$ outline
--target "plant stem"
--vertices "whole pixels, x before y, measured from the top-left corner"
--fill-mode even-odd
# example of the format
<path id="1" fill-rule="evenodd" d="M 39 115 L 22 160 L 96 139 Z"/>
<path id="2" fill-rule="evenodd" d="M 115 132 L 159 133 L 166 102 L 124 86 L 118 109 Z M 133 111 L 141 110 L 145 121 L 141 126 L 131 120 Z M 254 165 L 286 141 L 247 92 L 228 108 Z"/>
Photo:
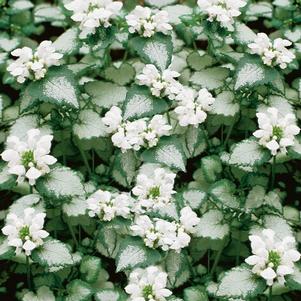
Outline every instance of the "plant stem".
<path id="1" fill-rule="evenodd" d="M 74 242 L 76 246 L 76 248 L 78 248 L 78 244 L 79 245 L 76 237 L 72 227 L 68 221 L 67 223 L 68 227 Z"/>
<path id="2" fill-rule="evenodd" d="M 209 273 L 210 269 L 210 263 L 211 255 L 211 251 L 212 250 L 208 249 L 207 256 L 207 270 Z"/>
<path id="3" fill-rule="evenodd" d="M 34 193 L 33 192 L 33 187 L 34 186 L 30 185 L 30 194 Z"/>
<path id="4" fill-rule="evenodd" d="M 276 160 L 276 156 L 273 156 L 273 160 L 271 168 L 271 175 L 272 173 L 271 178 L 271 191 L 274 187 L 275 181 L 275 170 Z"/>
<path id="5" fill-rule="evenodd" d="M 87 170 L 90 177 L 92 175 L 91 168 L 90 169 L 89 163 L 87 159 L 86 155 L 82 148 L 81 147 L 79 142 L 77 145 L 77 146 L 79 150 L 81 155 L 86 168 L 87 168 Z"/>
<path id="6" fill-rule="evenodd" d="M 269 292 L 268 301 L 271 301 L 272 299 L 272 286 L 269 287 Z"/>
<path id="7" fill-rule="evenodd" d="M 226 146 L 230 137 L 234 126 L 234 121 L 230 126 L 228 130 L 227 135 L 224 141 L 224 146 Z"/>
<path id="8" fill-rule="evenodd" d="M 223 246 L 218 252 L 215 258 L 212 268 L 210 272 L 211 277 L 212 276 L 219 262 L 223 249 Z"/>
<path id="9" fill-rule="evenodd" d="M 31 274 L 29 260 L 29 256 L 26 256 L 26 265 L 27 281 L 27 285 L 29 290 L 31 290 Z"/>

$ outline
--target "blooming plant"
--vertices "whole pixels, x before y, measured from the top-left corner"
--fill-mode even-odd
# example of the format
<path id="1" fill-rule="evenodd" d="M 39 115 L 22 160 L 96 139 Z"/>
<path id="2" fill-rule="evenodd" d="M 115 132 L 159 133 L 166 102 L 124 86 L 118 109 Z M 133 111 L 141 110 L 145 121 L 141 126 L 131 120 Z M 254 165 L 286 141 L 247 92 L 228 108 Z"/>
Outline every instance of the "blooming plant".
<path id="1" fill-rule="evenodd" d="M 301 57 L 301 0 L 152 0 L 0 0 L 0 120 L 1 124 L 0 177 L 1 204 L 0 213 L 0 300 L 47 301 L 301 301 L 301 216 L 300 211 L 301 161 L 301 77 L 299 73 Z"/>

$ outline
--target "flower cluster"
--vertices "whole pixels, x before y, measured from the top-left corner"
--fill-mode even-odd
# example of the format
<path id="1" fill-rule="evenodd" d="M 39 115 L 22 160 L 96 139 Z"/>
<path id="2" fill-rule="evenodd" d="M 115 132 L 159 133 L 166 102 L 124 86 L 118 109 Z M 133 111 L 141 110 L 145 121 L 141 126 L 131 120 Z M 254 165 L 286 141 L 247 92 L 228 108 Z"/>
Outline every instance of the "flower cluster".
<path id="1" fill-rule="evenodd" d="M 10 64 L 7 69 L 12 76 L 16 77 L 17 83 L 24 83 L 26 79 L 38 80 L 44 77 L 49 67 L 54 66 L 60 65 L 60 60 L 63 56 L 62 54 L 55 52 L 55 47 L 51 41 L 42 41 L 39 45 L 35 51 L 28 47 L 18 48 L 11 52 L 12 57 L 13 56 L 18 58 Z"/>
<path id="2" fill-rule="evenodd" d="M 249 238 L 251 242 L 251 246 L 253 255 L 252 255 L 245 260 L 249 265 L 253 266 L 252 271 L 266 280 L 267 285 L 271 286 L 276 281 L 283 285 L 285 282 L 285 276 L 294 273 L 294 263 L 300 260 L 300 254 L 295 248 L 296 243 L 295 238 L 288 236 L 281 240 L 277 240 L 274 230 L 266 229 L 262 231 L 261 235 L 251 235 Z"/>
<path id="3" fill-rule="evenodd" d="M 130 149 L 138 150 L 142 147 L 151 147 L 156 146 L 161 136 L 166 136 L 170 134 L 171 126 L 167 122 L 166 118 L 161 115 L 154 115 L 151 119 L 147 118 L 142 118 L 137 120 L 131 121 L 127 120 L 123 121 L 121 109 L 115 106 L 113 106 L 105 115 L 102 119 L 107 128 L 108 133 L 113 133 L 112 138 L 111 138 L 114 145 L 119 148 L 124 152 Z"/>
<path id="4" fill-rule="evenodd" d="M 257 118 L 258 118 L 259 130 L 257 130 L 252 134 L 259 139 L 259 143 L 269 149 L 274 157 L 279 151 L 285 153 L 287 148 L 288 147 L 294 145 L 295 136 L 300 133 L 300 128 L 296 124 L 295 120 L 295 116 L 292 114 L 281 115 L 277 108 L 272 107 L 268 108 L 266 113 L 261 112 L 256 114 Z"/>
<path id="5" fill-rule="evenodd" d="M 175 112 L 179 121 L 180 126 L 184 127 L 190 125 L 197 126 L 205 121 L 207 117 L 207 112 L 211 110 L 211 106 L 212 106 L 215 100 L 212 95 L 207 89 L 203 88 L 197 93 L 192 89 L 187 88 L 182 90 L 182 92 L 177 96 L 177 100 L 179 100 L 175 109 Z"/>
<path id="6" fill-rule="evenodd" d="M 90 217 L 98 216 L 100 220 L 106 221 L 110 221 L 117 216 L 120 216 L 124 218 L 129 218 L 131 209 L 133 205 L 133 200 L 128 194 L 124 193 L 113 193 L 99 189 L 89 197 L 86 201 L 87 203 L 88 213 Z"/>
<path id="7" fill-rule="evenodd" d="M 248 3 L 244 0 L 198 0 L 198 5 L 202 13 L 208 15 L 208 20 L 211 22 L 215 20 L 220 23 L 220 25 L 230 31 L 234 30 L 233 24 L 234 22 L 234 18 L 241 14 L 240 9 Z"/>
<path id="8" fill-rule="evenodd" d="M 16 254 L 20 254 L 23 250 L 26 256 L 30 256 L 32 251 L 39 246 L 43 245 L 43 241 L 49 234 L 47 231 L 43 230 L 45 215 L 47 214 L 43 213 L 37 213 L 34 208 L 26 208 L 23 213 L 22 218 L 13 213 L 8 214 L 6 220 L 6 225 L 2 229 L 2 233 L 7 236 L 8 241 L 8 245 L 16 248 L 15 250 Z"/>
<path id="9" fill-rule="evenodd" d="M 129 33 L 137 33 L 142 36 L 147 38 L 153 36 L 156 32 L 160 32 L 166 35 L 169 34 L 173 27 L 168 23 L 169 21 L 168 13 L 165 11 L 152 11 L 149 7 L 144 7 L 137 5 L 131 13 L 126 16 L 126 21 L 129 27 Z"/>
<path id="10" fill-rule="evenodd" d="M 141 74 L 137 75 L 138 84 L 143 85 L 150 87 L 151 92 L 154 96 L 158 97 L 162 97 L 166 96 L 171 99 L 174 99 L 175 89 L 176 91 L 180 90 L 179 87 L 180 84 L 174 79 L 180 76 L 178 72 L 167 69 L 161 73 L 155 66 L 151 64 L 147 64 L 143 69 Z"/>
<path id="11" fill-rule="evenodd" d="M 80 27 L 79 25 L 81 31 L 79 37 L 82 39 L 86 38 L 90 34 L 95 34 L 97 28 L 101 26 L 107 28 L 111 26 L 111 20 L 117 16 L 123 5 L 121 1 L 103 0 L 74 0 L 65 4 L 65 8 L 73 12 L 73 14 L 70 18 L 76 22 L 80 22 Z"/>
<path id="12" fill-rule="evenodd" d="M 164 251 L 173 250 L 177 252 L 180 252 L 182 248 L 188 247 L 191 239 L 190 234 L 194 233 L 195 228 L 198 224 L 200 219 L 199 219 L 194 211 L 189 207 L 187 206 L 180 210 L 180 217 L 179 221 L 174 221 L 170 222 L 163 219 L 157 218 L 151 219 L 146 215 L 138 215 L 135 219 L 134 224 L 130 227 L 134 235 L 142 237 L 144 241 L 145 245 L 151 248 L 160 248 Z"/>
<path id="13" fill-rule="evenodd" d="M 8 166 L 9 168 L 8 172 L 18 176 L 17 180 L 19 183 L 24 181 L 25 178 L 27 178 L 30 185 L 34 185 L 37 179 L 50 171 L 49 165 L 53 165 L 57 161 L 55 157 L 49 155 L 51 147 L 52 135 L 42 135 L 39 129 L 30 129 L 27 133 L 27 140 L 25 141 L 20 140 L 20 138 L 15 136 L 9 136 L 7 139 L 7 148 L 1 155 L 3 160 L 8 162 Z"/>
<path id="14" fill-rule="evenodd" d="M 270 66 L 278 66 L 282 69 L 288 68 L 286 66 L 294 60 L 295 56 L 290 50 L 285 48 L 293 44 L 288 40 L 280 38 L 276 38 L 273 42 L 265 33 L 258 33 L 256 38 L 254 42 L 249 44 L 248 46 L 253 54 L 257 54 L 261 57 L 264 64 Z"/>
<path id="15" fill-rule="evenodd" d="M 138 268 L 134 270 L 130 273 L 129 280 L 129 284 L 125 287 L 125 291 L 130 295 L 130 301 L 166 301 L 166 297 L 169 297 L 172 293 L 170 290 L 166 289 L 167 283 L 167 273 L 163 272 L 159 267 L 154 266 L 150 266 L 145 269 Z"/>
<path id="16" fill-rule="evenodd" d="M 173 189 L 176 175 L 165 168 L 155 166 L 151 166 L 149 172 L 142 172 L 138 174 L 136 182 L 136 186 L 132 189 L 132 193 L 137 197 L 137 201 L 135 205 L 135 212 L 143 213 L 151 209 L 156 209 L 161 208 L 170 203 L 172 199 L 172 195 L 176 192 Z"/>

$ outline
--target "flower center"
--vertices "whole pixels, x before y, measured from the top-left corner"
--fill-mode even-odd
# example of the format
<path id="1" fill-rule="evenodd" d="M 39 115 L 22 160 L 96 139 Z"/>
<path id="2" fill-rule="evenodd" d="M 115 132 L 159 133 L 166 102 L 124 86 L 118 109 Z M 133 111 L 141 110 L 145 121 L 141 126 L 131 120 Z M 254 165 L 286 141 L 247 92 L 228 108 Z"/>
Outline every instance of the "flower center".
<path id="1" fill-rule="evenodd" d="M 29 226 L 26 225 L 22 227 L 19 231 L 19 236 L 22 240 L 26 240 L 26 238 L 30 236 Z"/>
<path id="2" fill-rule="evenodd" d="M 151 285 L 148 285 L 144 287 L 143 290 L 143 297 L 147 300 L 151 299 L 153 296 L 153 290 Z"/>
<path id="3" fill-rule="evenodd" d="M 159 186 L 156 186 L 152 187 L 149 191 L 149 192 L 148 196 L 153 199 L 154 199 L 160 196 L 160 188 Z"/>
<path id="4" fill-rule="evenodd" d="M 272 135 L 278 138 L 277 139 L 277 140 L 282 138 L 283 136 L 283 130 L 282 128 L 278 126 L 274 126 L 273 129 Z"/>
<path id="5" fill-rule="evenodd" d="M 34 152 L 31 150 L 29 150 L 22 153 L 21 158 L 22 165 L 26 168 L 28 168 L 30 164 L 30 163 L 34 163 Z"/>
<path id="6" fill-rule="evenodd" d="M 281 257 L 277 251 L 275 251 L 271 250 L 269 253 L 268 257 L 269 263 L 272 263 L 273 264 L 273 268 L 276 269 L 277 269 L 281 262 Z"/>

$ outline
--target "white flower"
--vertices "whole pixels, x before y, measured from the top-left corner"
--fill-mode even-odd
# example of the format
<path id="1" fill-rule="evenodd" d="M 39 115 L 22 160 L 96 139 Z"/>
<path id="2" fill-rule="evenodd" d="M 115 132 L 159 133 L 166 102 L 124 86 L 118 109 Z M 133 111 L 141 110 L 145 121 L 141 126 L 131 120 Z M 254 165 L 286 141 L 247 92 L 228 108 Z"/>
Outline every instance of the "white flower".
<path id="1" fill-rule="evenodd" d="M 185 207 L 180 210 L 180 221 L 182 225 L 186 232 L 190 233 L 194 233 L 195 231 L 195 227 L 199 224 L 200 220 L 195 212 L 188 206 Z"/>
<path id="2" fill-rule="evenodd" d="M 145 212 L 145 210 L 149 210 L 151 208 L 156 209 L 162 207 L 171 202 L 172 196 L 175 192 L 173 189 L 176 175 L 168 170 L 163 168 L 156 168 L 153 173 L 148 175 L 143 173 L 138 174 L 136 181 L 136 186 L 132 189 L 132 193 L 138 198 L 138 202 L 136 204 L 136 208 L 137 212 Z"/>
<path id="3" fill-rule="evenodd" d="M 144 37 L 149 37 L 153 36 L 156 32 L 160 32 L 166 35 L 169 34 L 172 29 L 172 27 L 169 23 L 168 13 L 165 11 L 152 11 L 149 7 L 144 7 L 137 5 L 131 13 L 126 16 L 126 21 L 129 27 L 129 33 L 133 33 L 137 32 L 140 35 Z"/>
<path id="4" fill-rule="evenodd" d="M 73 11 L 73 15 L 70 17 L 76 22 L 80 22 L 80 28 L 81 32 L 79 38 L 86 38 L 90 34 L 94 34 L 97 28 L 101 26 L 107 28 L 111 26 L 111 20 L 118 14 L 121 9 L 123 5 L 121 1 L 103 0 L 75 0 L 65 4 L 65 8 L 71 11 Z"/>
<path id="5" fill-rule="evenodd" d="M 172 128 L 167 122 L 166 118 L 165 118 L 161 115 L 155 115 L 150 121 L 148 124 L 147 128 L 143 134 L 143 137 L 146 143 L 146 146 L 151 147 L 152 147 L 156 146 L 161 136 L 167 136 L 169 135 Z"/>
<path id="6" fill-rule="evenodd" d="M 18 57 L 15 61 L 10 64 L 7 69 L 13 76 L 17 78 L 17 82 L 24 83 L 26 79 L 38 80 L 44 77 L 47 71 L 50 66 L 57 66 L 61 63 L 59 61 L 63 55 L 55 52 L 55 47 L 51 41 L 43 41 L 37 48 L 35 52 L 29 47 L 18 48 L 11 52 L 12 56 Z"/>
<path id="7" fill-rule="evenodd" d="M 286 114 L 285 116 L 281 116 L 281 115 L 277 108 L 268 108 L 266 113 L 257 113 L 256 115 L 258 119 L 259 129 L 253 133 L 254 137 L 259 138 L 259 143 L 267 148 L 271 151 L 272 155 L 276 155 L 278 151 L 285 153 L 287 147 L 294 145 L 295 136 L 300 132 L 300 128 L 296 125 L 295 120 L 295 116 L 292 114 Z"/>
<path id="8" fill-rule="evenodd" d="M 234 21 L 234 17 L 241 15 L 240 9 L 246 5 L 246 0 L 198 0 L 198 5 L 201 10 L 204 14 L 208 15 L 208 20 L 211 22 L 215 20 L 219 22 L 221 26 L 229 30 L 229 31 L 233 31 L 234 29 L 233 25 Z"/>
<path id="9" fill-rule="evenodd" d="M 133 235 L 142 237 L 144 241 L 145 245 L 151 248 L 155 248 L 158 247 L 159 240 L 161 235 L 158 230 L 156 230 L 154 222 L 147 216 L 145 215 L 138 215 L 135 219 L 134 223 L 131 227 L 131 229 L 133 233 Z"/>
<path id="10" fill-rule="evenodd" d="M 144 119 L 140 119 L 131 122 L 129 121 L 124 122 L 118 129 L 116 133 L 113 134 L 111 139 L 113 143 L 116 147 L 121 148 L 122 152 L 124 152 L 130 149 L 133 149 L 137 151 L 143 146 L 144 142 L 143 136 L 145 131 L 146 131 L 147 127 L 146 121 Z"/>
<path id="11" fill-rule="evenodd" d="M 161 136 L 169 135 L 172 128 L 167 122 L 166 118 L 161 115 L 156 115 L 150 120 L 147 118 L 142 118 L 137 120 L 131 121 L 127 120 L 123 121 L 121 108 L 120 110 L 117 106 L 113 106 L 105 115 L 102 119 L 103 122 L 106 126 L 108 133 L 113 133 L 111 138 L 114 145 L 119 148 L 124 152 L 130 149 L 133 149 L 137 151 L 143 146 L 150 147 L 156 146 Z"/>
<path id="12" fill-rule="evenodd" d="M 129 284 L 125 287 L 125 291 L 130 295 L 130 301 L 166 301 L 166 297 L 169 297 L 172 293 L 170 290 L 166 289 L 167 281 L 167 273 L 163 272 L 159 267 L 154 266 L 150 266 L 145 269 L 138 268 L 131 272 L 129 278 Z"/>
<path id="13" fill-rule="evenodd" d="M 171 94 L 173 87 L 173 86 L 177 86 L 179 83 L 174 79 L 179 76 L 181 75 L 177 72 L 167 69 L 162 72 L 162 73 L 157 69 L 155 65 L 149 64 L 148 64 L 143 68 L 142 73 L 137 76 L 138 83 L 141 85 L 145 85 L 149 87 L 153 96 L 160 97 L 165 96 Z"/>
<path id="14" fill-rule="evenodd" d="M 116 131 L 121 124 L 122 122 L 122 113 L 121 109 L 115 106 L 112 106 L 111 108 L 105 115 L 102 119 L 103 123 L 107 126 L 107 131 L 110 133 Z"/>
<path id="15" fill-rule="evenodd" d="M 29 181 L 29 185 L 34 185 L 37 179 L 50 171 L 49 165 L 53 164 L 57 161 L 55 157 L 49 155 L 51 147 L 52 135 L 41 135 L 40 130 L 38 129 L 30 129 L 27 133 L 27 141 L 21 141 L 18 137 L 14 136 L 9 136 L 7 139 L 7 148 L 1 155 L 3 160 L 8 162 L 8 166 L 9 168 L 8 172 L 18 176 L 17 180 L 19 183 L 24 181 L 26 177 Z"/>
<path id="16" fill-rule="evenodd" d="M 278 38 L 273 41 L 270 40 L 268 36 L 264 33 L 258 33 L 256 38 L 254 42 L 249 44 L 248 46 L 253 54 L 257 54 L 261 56 L 264 63 L 269 66 L 274 66 L 279 65 L 281 69 L 285 69 L 290 62 L 292 62 L 295 56 L 291 51 L 286 48 L 292 44 L 289 40 Z"/>
<path id="17" fill-rule="evenodd" d="M 16 248 L 16 254 L 20 254 L 24 249 L 25 255 L 30 256 L 32 251 L 39 246 L 43 244 L 43 239 L 47 237 L 49 234 L 47 231 L 43 230 L 44 220 L 46 213 L 36 213 L 34 208 L 25 208 L 23 217 L 19 217 L 15 214 L 11 213 L 7 215 L 5 227 L 2 228 L 2 233 L 7 236 L 8 241 L 8 245 Z"/>
<path id="18" fill-rule="evenodd" d="M 179 100 L 179 103 L 175 109 L 175 112 L 179 121 L 180 126 L 186 126 L 190 125 L 197 126 L 205 121 L 207 117 L 207 112 L 211 110 L 211 107 L 215 100 L 212 95 L 208 90 L 204 88 L 199 91 L 197 96 L 194 90 L 187 88 L 182 90 L 182 92 L 178 95 L 176 99 Z"/>
<path id="19" fill-rule="evenodd" d="M 262 277 L 267 281 L 267 285 L 271 286 L 276 281 L 283 285 L 285 282 L 285 276 L 294 273 L 294 263 L 300 259 L 300 253 L 295 248 L 296 243 L 294 237 L 288 236 L 281 240 L 277 240 L 275 237 L 275 232 L 270 229 L 265 229 L 260 236 L 258 235 L 251 235 L 249 238 L 251 242 L 251 246 L 253 255 L 250 256 L 245 260 L 248 264 L 253 266 L 252 271 L 256 274 Z"/>
<path id="20" fill-rule="evenodd" d="M 128 194 L 124 193 L 119 194 L 101 190 L 98 190 L 90 196 L 87 200 L 88 213 L 90 217 L 98 216 L 101 220 L 106 221 L 110 221 L 117 216 L 120 216 L 124 218 L 128 218 L 130 214 L 130 210 L 132 206 L 132 199 Z"/>

